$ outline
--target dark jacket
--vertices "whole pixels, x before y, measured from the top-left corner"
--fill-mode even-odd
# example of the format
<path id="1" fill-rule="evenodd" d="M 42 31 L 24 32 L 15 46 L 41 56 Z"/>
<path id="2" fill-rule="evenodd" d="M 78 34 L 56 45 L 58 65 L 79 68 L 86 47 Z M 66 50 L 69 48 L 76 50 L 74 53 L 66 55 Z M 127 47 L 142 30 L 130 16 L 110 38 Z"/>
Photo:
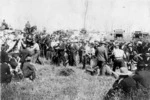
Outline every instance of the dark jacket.
<path id="1" fill-rule="evenodd" d="M 97 57 L 98 61 L 107 61 L 108 60 L 108 56 L 107 49 L 103 46 L 101 46 L 96 49 L 96 54 L 95 54 Z"/>
<path id="2" fill-rule="evenodd" d="M 150 71 L 148 69 L 147 71 L 145 70 L 141 71 L 136 72 L 136 73 L 133 77 L 134 80 L 138 83 L 139 83 L 146 88 L 150 88 Z"/>
<path id="3" fill-rule="evenodd" d="M 1 65 L 1 69 L 0 67 L 1 71 L 1 83 L 10 83 L 12 78 L 12 77 L 9 66 L 7 65 L 9 64 L 3 63 Z"/>
<path id="4" fill-rule="evenodd" d="M 1 51 L 1 56 L 0 60 L 1 58 L 1 63 L 7 62 L 8 64 L 9 60 L 9 57 L 7 52 L 3 51 Z"/>
<path id="5" fill-rule="evenodd" d="M 142 89 L 143 90 L 144 88 L 144 91 L 142 91 L 144 94 L 146 98 L 146 94 L 147 96 L 146 92 L 148 93 L 149 91 L 145 91 L 145 87 L 146 89 L 147 90 L 148 90 L 150 86 L 150 71 L 146 71 L 146 70 L 144 71 L 137 71 L 135 74 L 135 75 L 129 77 L 127 76 L 121 79 L 121 78 L 115 81 L 113 85 L 112 89 L 109 90 L 105 97 L 105 100 L 112 100 L 109 98 L 112 98 L 116 95 L 113 95 L 121 91 L 118 90 L 120 90 L 126 95 L 130 94 L 132 96 L 133 93 L 138 93 L 138 89 Z M 150 99 L 146 99 L 144 100 L 148 100 Z M 139 92 L 141 93 L 140 90 Z M 135 97 L 135 94 L 134 95 Z"/>

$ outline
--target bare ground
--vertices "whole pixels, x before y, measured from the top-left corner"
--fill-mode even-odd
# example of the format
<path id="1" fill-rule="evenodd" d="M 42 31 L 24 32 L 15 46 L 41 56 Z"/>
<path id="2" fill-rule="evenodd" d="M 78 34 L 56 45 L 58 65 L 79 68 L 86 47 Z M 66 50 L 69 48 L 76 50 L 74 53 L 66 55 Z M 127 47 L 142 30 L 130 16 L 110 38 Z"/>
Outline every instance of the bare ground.
<path id="1" fill-rule="evenodd" d="M 6 86 L 2 86 L 1 89 L 1 100 L 102 100 L 104 96 L 111 87 L 113 83 L 116 80 L 112 77 L 108 76 L 91 76 L 79 68 L 73 67 L 67 67 L 70 68 L 75 72 L 68 76 L 61 76 L 57 73 L 64 67 L 59 67 L 52 65 L 51 66 L 48 62 L 44 62 L 47 64 L 43 65 L 35 65 L 37 70 L 36 75 L 37 73 L 37 78 L 33 82 L 27 79 L 19 81 L 20 82 L 14 81 Z"/>

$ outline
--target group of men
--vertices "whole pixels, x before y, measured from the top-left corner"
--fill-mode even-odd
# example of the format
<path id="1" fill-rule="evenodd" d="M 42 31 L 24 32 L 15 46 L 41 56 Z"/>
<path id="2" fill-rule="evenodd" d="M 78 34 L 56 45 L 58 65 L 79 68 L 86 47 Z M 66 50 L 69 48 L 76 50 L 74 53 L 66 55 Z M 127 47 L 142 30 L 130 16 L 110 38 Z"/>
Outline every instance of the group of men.
<path id="1" fill-rule="evenodd" d="M 105 66 L 109 64 L 111 59 L 113 63 L 112 71 L 115 71 L 117 67 L 121 68 L 122 67 L 127 67 L 129 62 L 132 58 L 132 55 L 134 51 L 136 53 L 134 55 L 139 54 L 143 54 L 142 51 L 143 53 L 141 46 L 141 41 L 136 42 L 137 46 L 129 46 L 129 48 L 134 49 L 136 48 L 136 50 L 133 50 L 133 52 L 129 50 L 128 52 L 125 50 L 123 46 L 126 46 L 127 43 L 124 43 L 124 45 L 118 42 L 112 42 L 112 44 L 109 43 L 111 42 L 102 41 L 100 42 L 96 41 L 93 43 L 88 42 L 90 41 L 72 41 L 68 39 L 62 39 L 64 38 L 58 40 L 52 39 L 50 35 L 46 34 L 46 30 L 43 31 L 44 34 L 41 34 L 41 37 L 44 38 L 45 41 L 41 43 L 37 43 L 37 45 L 39 45 L 40 50 L 43 51 L 45 50 L 47 52 L 44 52 L 45 57 L 50 58 L 50 61 L 51 59 L 52 63 L 56 63 L 58 66 L 62 61 L 64 66 L 67 66 L 68 63 L 71 66 L 78 66 L 80 63 L 83 64 L 83 69 L 86 69 L 86 65 L 88 64 L 92 67 L 98 66 L 98 69 L 100 69 L 99 75 L 100 74 L 104 75 L 105 71 L 103 71 L 108 69 L 105 69 Z M 46 38 L 49 38 L 50 40 L 48 44 L 46 42 Z M 57 42 L 56 41 L 58 42 L 57 45 L 53 46 L 53 42 Z M 27 22 L 26 26 L 30 26 L 29 22 Z M 112 46 L 113 48 L 111 51 L 109 46 Z M 60 36 L 58 37 L 61 37 L 61 34 L 56 34 Z M 127 53 L 131 53 L 129 57 Z M 27 30 L 28 28 L 29 27 L 24 28 Z M 27 37 L 27 40 L 29 40 L 29 37 Z M 147 47 L 149 50 L 148 44 Z M 33 38 L 30 40 L 34 40 Z M 133 44 L 131 43 L 130 43 L 131 45 Z M 30 36 L 29 34 L 28 36 Z M 144 45 L 144 42 L 143 43 Z M 114 43 L 116 44 L 113 44 Z M 46 49 L 43 49 L 44 48 Z M 148 54 L 148 51 L 147 52 Z"/>
<path id="2" fill-rule="evenodd" d="M 13 66 L 17 67 L 19 65 L 15 64 L 15 63 L 21 62 L 22 66 L 26 66 L 22 68 L 25 77 L 28 73 L 27 68 L 32 69 L 29 76 L 35 77 L 35 70 L 34 66 L 30 63 L 29 64 L 28 60 L 34 63 L 38 62 L 38 63 L 42 64 L 42 63 L 39 58 L 45 49 L 44 55 L 45 55 L 49 61 L 50 59 L 53 64 L 57 64 L 59 66 L 63 61 L 63 66 L 67 66 L 67 64 L 71 66 L 78 66 L 82 65 L 82 69 L 86 69 L 87 71 L 87 65 L 89 65 L 92 69 L 96 68 L 98 73 L 98 75 L 104 75 L 107 73 L 106 72 L 118 78 L 118 76 L 125 76 L 132 73 L 133 72 L 128 71 L 128 66 L 131 65 L 130 63 L 135 61 L 137 64 L 137 70 L 143 70 L 142 68 L 150 69 L 150 58 L 148 57 L 150 54 L 150 43 L 139 41 L 134 44 L 134 43 L 130 42 L 129 45 L 126 43 L 113 42 L 101 41 L 97 41 L 93 42 L 81 40 L 73 41 L 68 38 L 66 39 L 63 38 L 63 34 L 51 35 L 46 34 L 46 30 L 45 28 L 40 36 L 40 40 L 41 38 L 42 42 L 38 39 L 36 41 L 36 35 L 40 35 L 36 33 L 37 27 L 35 26 L 31 27 L 30 23 L 28 21 L 24 28 L 25 33 L 24 37 L 21 41 L 21 47 L 19 52 L 19 56 L 21 53 L 21 60 L 16 60 L 18 59 L 14 57 L 16 62 L 12 63 L 11 59 L 13 56 L 9 57 L 7 50 L 4 50 L 7 48 L 1 48 L 1 53 L 2 51 L 1 57 L 2 57 L 1 61 L 2 69 L 1 67 L 2 76 L 6 75 L 3 79 L 8 81 L 9 82 L 12 76 L 11 75 L 9 69 L 11 64 L 11 66 Z M 140 80 L 137 78 L 141 77 L 136 75 L 131 79 Z M 130 79 L 126 79 L 128 80 L 124 82 L 130 84 Z M 117 67 L 120 69 L 120 73 L 116 72 Z M 51 36 L 60 36 L 58 37 L 60 38 L 56 39 Z M 142 72 L 143 74 L 141 75 L 146 75 Z M 112 67 L 110 66 L 112 63 Z M 146 77 L 148 76 L 144 76 L 144 78 Z M 149 70 L 148 72 L 145 73 L 149 73 Z M 26 62 L 28 63 L 23 63 Z M 126 71 L 127 73 L 124 72 Z"/>
<path id="3" fill-rule="evenodd" d="M 35 73 L 35 68 L 33 63 L 37 63 L 35 62 L 42 64 L 40 60 L 39 59 L 40 53 L 40 49 L 39 45 L 35 42 L 33 33 L 30 32 L 35 32 L 35 29 L 29 32 L 27 30 L 26 33 L 25 37 L 21 38 L 14 38 L 12 41 L 10 38 L 11 43 L 8 43 L 8 41 L 4 42 L 4 44 L 2 44 L 1 51 L 1 70 L 1 83 L 7 83 L 11 82 L 13 76 L 15 75 L 19 75 L 20 78 L 24 77 L 25 79 L 26 77 L 32 80 L 34 80 L 36 76 Z M 19 33 L 18 35 L 20 35 Z"/>

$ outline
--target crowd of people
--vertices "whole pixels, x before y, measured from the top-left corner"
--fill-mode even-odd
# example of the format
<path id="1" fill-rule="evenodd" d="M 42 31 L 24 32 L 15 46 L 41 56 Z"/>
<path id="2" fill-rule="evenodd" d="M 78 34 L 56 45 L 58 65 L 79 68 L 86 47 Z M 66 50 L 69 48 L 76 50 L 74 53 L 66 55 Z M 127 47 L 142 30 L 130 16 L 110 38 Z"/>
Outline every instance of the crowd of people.
<path id="1" fill-rule="evenodd" d="M 117 79 L 118 84 L 121 83 L 121 87 L 123 85 L 123 89 L 127 92 L 130 92 L 125 90 L 127 86 L 123 84 L 132 85 L 133 85 L 132 81 L 141 82 L 140 78 L 148 80 L 147 83 L 142 83 L 143 85 L 150 83 L 150 79 L 148 79 L 148 75 L 150 75 L 150 71 L 146 71 L 150 69 L 150 41 L 143 41 L 141 38 L 136 41 L 125 42 L 120 42 L 116 40 L 112 41 L 105 40 L 101 41 L 94 40 L 96 41 L 92 42 L 89 40 L 79 39 L 79 36 L 75 39 L 70 38 L 70 34 L 64 31 L 60 30 L 56 31 L 51 34 L 47 34 L 46 28 L 44 28 L 42 32 L 37 31 L 37 26 L 31 26 L 29 20 L 25 26 L 24 30 L 19 34 L 24 36 L 22 38 L 16 39 L 11 41 L 15 41 L 14 45 L 11 49 L 7 41 L 2 44 L 1 53 L 1 77 L 2 81 L 10 82 L 12 76 L 10 70 L 10 65 L 14 69 L 19 67 L 22 72 L 24 77 L 28 77 L 33 80 L 36 77 L 35 72 L 35 67 L 29 62 L 35 63 L 44 64 L 39 57 L 43 57 L 52 62 L 50 63 L 59 66 L 61 65 L 67 67 L 67 65 L 77 67 L 81 66 L 83 70 L 99 75 L 105 75 L 107 74 L 115 76 L 118 80 Z M 139 74 L 135 74 L 136 71 L 142 71 L 143 69 L 146 73 Z M 7 29 L 7 25 L 4 20 L 1 26 L 5 26 L 5 29 Z M 125 79 L 123 83 L 119 82 L 121 76 Z M 126 79 L 126 76 L 132 76 L 132 79 Z M 80 34 L 87 34 L 83 29 Z M 18 50 L 15 48 L 18 47 Z M 110 95 L 110 93 L 107 94 Z M 119 73 L 118 71 L 119 68 Z"/>

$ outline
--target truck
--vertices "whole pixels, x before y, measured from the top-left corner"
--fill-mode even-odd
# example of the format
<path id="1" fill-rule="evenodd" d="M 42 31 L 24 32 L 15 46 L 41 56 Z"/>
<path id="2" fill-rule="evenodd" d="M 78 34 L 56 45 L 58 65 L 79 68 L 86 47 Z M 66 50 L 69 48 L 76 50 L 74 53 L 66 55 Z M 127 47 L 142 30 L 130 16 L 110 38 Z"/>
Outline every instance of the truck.
<path id="1" fill-rule="evenodd" d="M 146 40 L 150 38 L 150 36 L 148 32 L 136 31 L 134 32 L 133 32 L 132 36 L 132 40 L 136 41 L 141 40 Z"/>
<path id="2" fill-rule="evenodd" d="M 115 30 L 114 31 L 114 40 L 117 41 L 123 42 L 124 40 L 124 36 L 125 30 L 121 29 L 117 29 Z"/>

